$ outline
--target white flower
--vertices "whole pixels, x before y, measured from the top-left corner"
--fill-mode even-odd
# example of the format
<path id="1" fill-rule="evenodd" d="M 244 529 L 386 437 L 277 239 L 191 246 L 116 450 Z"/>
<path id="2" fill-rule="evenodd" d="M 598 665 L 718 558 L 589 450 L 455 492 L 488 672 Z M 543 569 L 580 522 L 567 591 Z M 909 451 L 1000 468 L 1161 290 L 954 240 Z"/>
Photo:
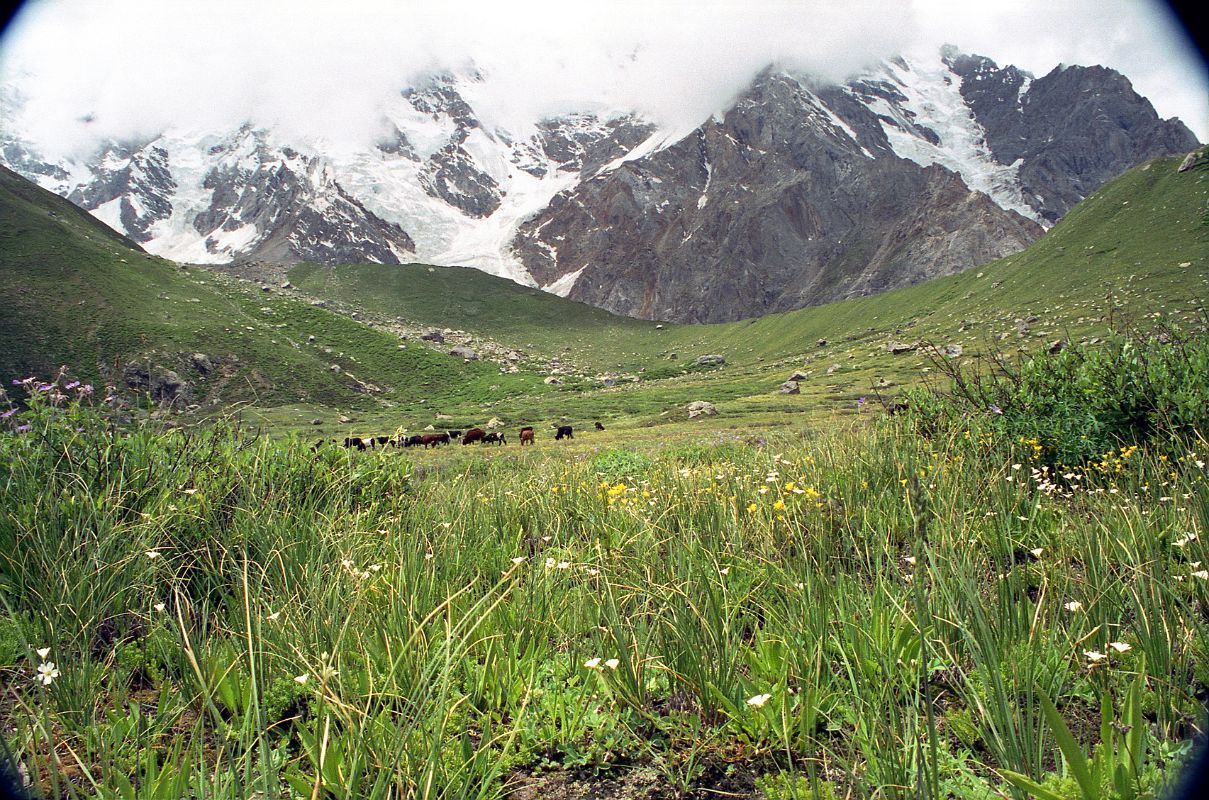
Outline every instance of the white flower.
<path id="1" fill-rule="evenodd" d="M 37 653 L 42 660 L 45 660 L 49 653 L 52 648 L 46 647 L 48 648 L 40 648 L 36 650 Z"/>
<path id="2" fill-rule="evenodd" d="M 720 570 L 720 574 L 722 575 L 726 575 L 730 572 L 730 567 L 726 567 L 721 569 Z"/>
<path id="3" fill-rule="evenodd" d="M 294 676 L 293 680 L 297 683 L 301 685 L 305 684 L 307 682 L 309 675 L 304 673 L 300 675 Z"/>
<path id="4" fill-rule="evenodd" d="M 157 612 L 163 613 L 166 609 L 166 605 L 162 602 L 156 603 L 152 608 Z"/>
<path id="5" fill-rule="evenodd" d="M 266 619 L 271 620 L 269 621 L 274 621 L 278 619 L 280 615 L 280 611 L 276 611 L 266 615 Z"/>
<path id="6" fill-rule="evenodd" d="M 547 569 L 551 569 L 555 567 L 557 562 L 553 557 L 548 557 L 545 561 L 545 566 Z"/>
<path id="7" fill-rule="evenodd" d="M 1182 548 L 1186 546 L 1197 538 L 1197 534 L 1193 532 L 1187 532 L 1172 543 L 1176 546 Z"/>
<path id="8" fill-rule="evenodd" d="M 1095 651 L 1083 651 L 1088 660 L 1094 663 L 1101 661 L 1107 657 L 1106 654 Z"/>
<path id="9" fill-rule="evenodd" d="M 598 657 L 593 658 L 589 659 L 584 663 L 584 667 L 591 669 L 599 669 L 600 664 L 602 659 Z"/>
<path id="10" fill-rule="evenodd" d="M 586 572 L 591 576 L 595 576 L 600 574 L 600 570 L 597 568 L 589 567 L 585 567 Z"/>
<path id="11" fill-rule="evenodd" d="M 518 556 L 511 559 L 511 564 L 518 565 L 522 563 L 526 559 L 522 556 Z"/>
<path id="12" fill-rule="evenodd" d="M 1209 580 L 1209 570 L 1200 570 L 1191 573 L 1192 576 L 1201 580 Z"/>
<path id="13" fill-rule="evenodd" d="M 40 682 L 44 685 L 50 685 L 54 679 L 61 675 L 54 662 L 43 662 L 37 668 L 37 675 L 35 680 Z"/>
<path id="14" fill-rule="evenodd" d="M 147 558 L 153 560 L 159 557 L 161 555 L 157 551 L 153 550 L 149 550 L 144 553 Z"/>
<path id="15" fill-rule="evenodd" d="M 773 696 L 769 693 L 765 693 L 763 694 L 759 694 L 747 699 L 746 703 L 751 706 L 756 707 L 761 707 Z"/>
<path id="16" fill-rule="evenodd" d="M 611 669 L 616 670 L 620 664 L 619 659 L 615 658 L 610 658 L 604 662 L 607 667 Z"/>
<path id="17" fill-rule="evenodd" d="M 1123 653 L 1128 651 L 1131 649 L 1131 645 L 1127 643 L 1123 642 L 1112 642 L 1108 645 L 1119 653 Z"/>
<path id="18" fill-rule="evenodd" d="M 912 556 L 908 556 L 903 559 L 908 564 L 914 566 L 916 563 L 916 557 Z"/>
<path id="19" fill-rule="evenodd" d="M 382 568 L 380 564 L 373 564 L 368 567 L 368 571 L 373 572 L 379 572 Z"/>
<path id="20" fill-rule="evenodd" d="M 1040 559 L 1044 551 L 1045 550 L 1039 547 L 1029 551 L 1031 555 L 1035 558 Z"/>
<path id="21" fill-rule="evenodd" d="M 1064 604 L 1064 608 L 1068 611 L 1074 613 L 1080 611 L 1083 607 L 1081 602 L 1076 600 L 1068 602 Z"/>
<path id="22" fill-rule="evenodd" d="M 571 565 L 569 561 L 559 561 L 556 566 L 556 568 L 562 570 L 569 569 Z"/>
<path id="23" fill-rule="evenodd" d="M 1016 463 L 1011 465 L 1011 469 L 1015 471 L 1016 470 L 1018 470 L 1022 468 L 1022 464 Z"/>

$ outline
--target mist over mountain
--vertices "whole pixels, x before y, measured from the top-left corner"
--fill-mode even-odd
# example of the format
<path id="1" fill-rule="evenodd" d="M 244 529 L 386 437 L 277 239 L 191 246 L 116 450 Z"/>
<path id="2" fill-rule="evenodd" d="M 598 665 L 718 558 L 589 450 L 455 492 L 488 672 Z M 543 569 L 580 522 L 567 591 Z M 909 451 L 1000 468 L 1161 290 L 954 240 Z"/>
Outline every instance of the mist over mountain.
<path id="1" fill-rule="evenodd" d="M 841 83 L 788 64 L 772 65 L 703 124 L 676 124 L 639 109 L 599 108 L 501 122 L 498 111 L 483 112 L 485 74 L 476 67 L 424 74 L 382 101 L 375 117 L 355 124 L 375 132 L 370 146 L 350 147 L 293 135 L 290 127 L 246 124 L 206 130 L 171 127 L 133 139 L 109 139 L 93 152 L 56 158 L 41 150 L 33 133 L 7 123 L 0 139 L 0 158 L 13 169 L 86 209 L 151 252 L 184 262 L 217 263 L 238 260 L 459 264 L 474 267 L 631 316 L 688 321 L 730 320 L 875 292 L 970 268 L 1024 248 L 1075 203 L 1121 171 L 1149 158 L 1192 150 L 1197 139 L 1179 120 L 1162 120 L 1122 74 L 1102 67 L 1062 66 L 1040 77 L 950 48 L 931 56 L 890 59 Z M 4 96 L 5 120 L 19 120 L 24 97 L 10 89 Z"/>

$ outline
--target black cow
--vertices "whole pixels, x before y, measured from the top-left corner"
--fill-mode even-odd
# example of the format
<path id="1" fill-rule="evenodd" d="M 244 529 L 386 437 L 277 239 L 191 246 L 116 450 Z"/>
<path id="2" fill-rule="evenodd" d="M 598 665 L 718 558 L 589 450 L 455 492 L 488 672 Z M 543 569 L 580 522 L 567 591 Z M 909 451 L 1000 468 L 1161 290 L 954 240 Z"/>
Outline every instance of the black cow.
<path id="1" fill-rule="evenodd" d="M 487 433 L 483 439 L 484 443 L 493 444 L 506 444 L 506 440 L 503 433 L 490 432 L 492 433 Z"/>
<path id="2" fill-rule="evenodd" d="M 557 427 L 555 439 L 557 440 L 561 440 L 565 438 L 573 439 L 573 427 L 569 425 L 561 425 Z"/>
<path id="3" fill-rule="evenodd" d="M 345 438 L 343 444 L 344 448 L 355 448 L 358 450 L 362 451 L 366 450 L 366 444 L 361 437 L 354 436 Z"/>
<path id="4" fill-rule="evenodd" d="M 598 431 L 604 431 L 605 429 L 603 425 L 600 421 L 596 421 L 595 424 L 595 429 Z"/>
<path id="5" fill-rule="evenodd" d="M 487 434 L 483 429 L 475 427 L 466 432 L 462 439 L 462 445 L 467 445 L 474 442 L 478 442 L 484 440 Z"/>

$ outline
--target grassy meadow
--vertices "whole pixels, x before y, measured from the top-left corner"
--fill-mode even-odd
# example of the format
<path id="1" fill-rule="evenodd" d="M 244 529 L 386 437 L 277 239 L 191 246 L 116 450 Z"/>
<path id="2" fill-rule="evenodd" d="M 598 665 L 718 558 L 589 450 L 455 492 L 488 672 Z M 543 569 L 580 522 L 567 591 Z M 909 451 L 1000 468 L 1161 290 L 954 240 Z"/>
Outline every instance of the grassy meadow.
<path id="1" fill-rule="evenodd" d="M 742 437 L 719 432 L 632 443 L 610 433 L 524 448 L 352 451 L 220 424 L 179 427 L 114 425 L 117 410 L 68 375 L 9 388 L 13 404 L 0 437 L 1 676 L 6 747 L 32 783 L 50 797 L 410 798 L 583 797 L 1154 797 L 1188 756 L 1209 681 L 1205 401 L 1209 396 L 1209 341 L 1203 333 L 1117 341 L 1105 357 L 1078 348 L 1007 374 L 957 374 L 982 391 L 917 393 L 911 414 Z M 1020 436 L 1060 378 L 1079 396 L 1094 381 L 1101 401 L 1049 409 L 1050 431 Z M 1089 456 L 1063 464 L 1068 443 Z"/>

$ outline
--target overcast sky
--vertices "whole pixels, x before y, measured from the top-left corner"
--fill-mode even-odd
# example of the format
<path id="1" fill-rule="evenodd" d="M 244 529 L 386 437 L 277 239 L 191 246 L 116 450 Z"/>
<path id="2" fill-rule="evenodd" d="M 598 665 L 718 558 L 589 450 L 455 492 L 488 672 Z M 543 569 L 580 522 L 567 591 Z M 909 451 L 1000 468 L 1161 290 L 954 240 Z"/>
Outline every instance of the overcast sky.
<path id="1" fill-rule="evenodd" d="M 169 125 L 224 127 L 251 120 L 348 147 L 361 147 L 379 132 L 381 108 L 409 79 L 435 68 L 456 68 L 472 61 L 488 76 L 475 105 L 488 121 L 511 127 L 546 114 L 575 109 L 635 108 L 667 124 L 690 127 L 726 105 L 764 65 L 775 61 L 837 81 L 890 54 L 934 49 L 945 42 L 1042 75 L 1060 63 L 1110 66 L 1123 72 L 1164 117 L 1180 116 L 1204 142 L 1209 131 L 1209 81 L 1205 65 L 1163 2 L 1145 0 L 744 0 L 733 2 L 606 2 L 602 0 L 406 2 L 264 0 L 188 3 L 171 0 L 38 0 L 27 3 L 0 39 L 0 81 L 20 87 L 27 106 L 20 125 L 52 155 L 86 148 L 102 136 L 153 135 Z"/>

